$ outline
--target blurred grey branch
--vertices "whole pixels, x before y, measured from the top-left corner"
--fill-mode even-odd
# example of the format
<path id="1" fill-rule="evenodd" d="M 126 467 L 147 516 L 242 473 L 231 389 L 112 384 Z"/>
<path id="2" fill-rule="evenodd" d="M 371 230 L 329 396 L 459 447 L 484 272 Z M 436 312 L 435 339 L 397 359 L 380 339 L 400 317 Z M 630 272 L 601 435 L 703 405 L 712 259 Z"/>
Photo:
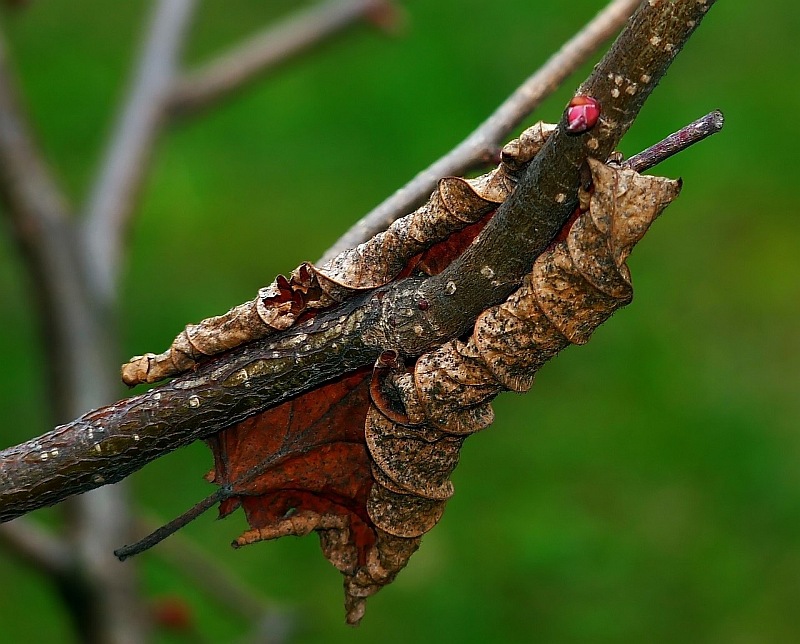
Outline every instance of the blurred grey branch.
<path id="1" fill-rule="evenodd" d="M 30 565 L 40 572 L 53 578 L 59 578 L 65 576 L 71 568 L 72 554 L 70 549 L 64 539 L 51 534 L 26 517 L 0 525 L 0 543 Z"/>
<path id="2" fill-rule="evenodd" d="M 180 96 L 181 79 L 181 53 L 197 0 L 155 0 L 125 97 L 78 219 L 59 185 L 28 124 L 3 37 L 0 33 L 0 197 L 29 275 L 47 361 L 47 386 L 53 422 L 61 422 L 111 401 L 119 395 L 116 327 L 120 276 L 125 260 L 126 239 L 153 150 L 175 98 Z M 131 519 L 125 486 L 104 486 L 73 500 L 67 507 L 64 535 L 46 532 L 27 519 L 0 526 L 0 542 L 49 578 L 64 596 L 82 642 L 143 642 L 149 625 L 132 566 L 120 566 L 111 551 L 130 537 Z M 205 95 L 205 104 L 257 76 L 258 71 L 288 58 L 369 13 L 388 9 L 388 0 L 328 2 L 293 18 L 222 59 L 240 71 L 222 93 L 218 87 Z M 223 82 L 220 66 L 213 65 L 188 78 L 210 89 L 205 81 Z"/>
<path id="3" fill-rule="evenodd" d="M 139 56 L 133 78 L 115 127 L 100 161 L 99 170 L 88 199 L 81 233 L 85 241 L 89 263 L 88 279 L 98 279 L 97 290 L 111 300 L 118 281 L 126 234 L 135 209 L 138 194 L 147 173 L 147 164 L 164 119 L 166 101 L 176 81 L 185 34 L 196 6 L 195 0 L 161 0 L 157 5 L 146 32 L 147 36 Z"/>
<path id="4" fill-rule="evenodd" d="M 278 23 L 267 28 L 197 69 L 184 75 L 173 88 L 168 101 L 168 110 L 174 116 L 185 116 L 206 108 L 229 96 L 247 84 L 265 75 L 268 71 L 305 52 L 321 41 L 334 35 L 361 19 L 374 17 L 376 23 L 389 27 L 400 18 L 400 10 L 388 0 L 328 0 L 296 13 Z"/>
<path id="5" fill-rule="evenodd" d="M 430 195 L 440 178 L 447 176 L 461 176 L 477 166 L 485 164 L 497 155 L 500 146 L 515 128 L 526 118 L 596 51 L 599 47 L 622 27 L 639 4 L 641 0 L 612 0 L 598 15 L 565 44 L 537 71 L 522 83 L 500 106 L 463 141 L 444 156 L 419 173 L 409 182 L 360 219 L 326 251 L 319 263 L 328 261 L 344 250 L 355 247 L 385 229 L 394 221 L 412 211 Z"/>

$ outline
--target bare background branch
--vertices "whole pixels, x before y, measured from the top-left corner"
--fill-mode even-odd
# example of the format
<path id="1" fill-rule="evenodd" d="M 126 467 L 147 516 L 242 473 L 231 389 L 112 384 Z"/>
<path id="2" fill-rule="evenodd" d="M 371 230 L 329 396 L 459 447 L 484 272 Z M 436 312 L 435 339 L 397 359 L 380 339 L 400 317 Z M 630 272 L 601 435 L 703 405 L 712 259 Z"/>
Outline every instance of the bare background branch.
<path id="1" fill-rule="evenodd" d="M 72 552 L 64 540 L 47 532 L 27 518 L 21 518 L 14 521 L 0 525 L 0 543 L 11 550 L 38 571 L 55 579 L 62 578 L 68 574 L 72 566 Z"/>
<path id="2" fill-rule="evenodd" d="M 295 14 L 281 22 L 271 26 L 196 70 L 189 72 L 175 85 L 169 98 L 169 109 L 173 116 L 184 116 L 206 108 L 225 98 L 275 67 L 306 51 L 323 40 L 350 26 L 355 21 L 376 12 L 400 11 L 388 0 L 327 0 Z"/>
<path id="3" fill-rule="evenodd" d="M 100 163 L 99 172 L 87 204 L 83 230 L 89 259 L 89 278 L 99 280 L 97 291 L 112 299 L 118 278 L 125 240 L 131 218 L 135 210 L 137 195 L 146 176 L 147 163 L 164 118 L 167 101 L 179 70 L 179 63 L 184 37 L 196 5 L 195 0 L 160 0 L 155 6 L 148 29 L 148 37 L 144 44 L 124 106 Z"/>
<path id="4" fill-rule="evenodd" d="M 434 189 L 438 180 L 445 176 L 461 176 L 477 166 L 486 164 L 495 156 L 503 142 L 520 123 L 525 119 L 606 41 L 621 28 L 639 4 L 639 0 L 613 0 L 613 1 L 506 99 L 493 114 L 474 130 L 463 142 L 417 175 L 408 183 L 364 216 L 329 248 L 319 262 L 326 262 L 344 250 L 354 247 L 386 229 L 393 221 L 410 212 L 427 198 Z"/>

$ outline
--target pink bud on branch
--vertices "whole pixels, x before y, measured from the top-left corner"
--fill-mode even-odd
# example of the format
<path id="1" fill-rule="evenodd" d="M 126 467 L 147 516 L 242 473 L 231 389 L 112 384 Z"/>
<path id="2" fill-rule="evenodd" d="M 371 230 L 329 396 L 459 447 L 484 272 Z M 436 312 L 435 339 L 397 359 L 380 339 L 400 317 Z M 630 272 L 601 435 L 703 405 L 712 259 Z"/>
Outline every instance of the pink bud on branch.
<path id="1" fill-rule="evenodd" d="M 567 132 L 574 135 L 581 134 L 593 128 L 598 121 L 601 111 L 600 103 L 595 99 L 589 96 L 577 95 L 571 100 L 567 108 Z"/>

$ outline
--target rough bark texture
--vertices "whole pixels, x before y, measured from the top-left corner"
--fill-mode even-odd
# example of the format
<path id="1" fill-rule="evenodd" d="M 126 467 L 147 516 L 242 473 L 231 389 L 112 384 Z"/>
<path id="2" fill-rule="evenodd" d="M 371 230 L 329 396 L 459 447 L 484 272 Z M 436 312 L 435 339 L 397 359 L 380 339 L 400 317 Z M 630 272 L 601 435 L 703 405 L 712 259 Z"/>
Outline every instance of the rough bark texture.
<path id="1" fill-rule="evenodd" d="M 194 372 L 175 379 L 167 385 L 90 412 L 40 437 L 2 451 L 0 521 L 6 521 L 34 509 L 55 503 L 74 494 L 120 480 L 155 458 L 218 431 L 221 418 L 227 427 L 261 409 L 277 404 L 307 389 L 310 382 L 321 383 L 370 363 L 376 359 L 376 351 L 359 342 L 364 326 L 378 311 L 373 301 L 353 300 L 306 325 L 290 330 L 277 341 L 255 343 L 242 348 L 237 358 L 208 362 Z"/>
<path id="2" fill-rule="evenodd" d="M 270 285 L 261 289 L 255 299 L 238 306 L 224 314 L 186 327 L 165 353 L 136 356 L 122 367 L 122 379 L 128 386 L 155 382 L 192 369 L 203 359 L 291 327 L 301 318 L 344 301 L 356 291 L 370 290 L 386 285 L 401 273 L 416 267 L 414 258 L 433 245 L 446 239 L 453 233 L 475 223 L 505 200 L 514 188 L 525 167 L 541 148 L 554 126 L 538 123 L 504 147 L 501 163 L 495 170 L 475 179 L 448 177 L 441 179 L 428 202 L 414 212 L 393 223 L 388 229 L 353 249 L 344 251 L 318 268 L 306 262 L 292 272 L 289 279 L 281 275 Z"/>
<path id="3" fill-rule="evenodd" d="M 399 326 L 384 329 L 385 337 L 376 341 L 410 355 L 417 355 L 467 331 L 478 314 L 486 307 L 504 300 L 528 271 L 534 259 L 554 237 L 576 207 L 581 169 L 588 157 L 605 161 L 629 128 L 642 106 L 713 2 L 675 2 L 653 0 L 643 3 L 612 47 L 577 93 L 594 97 L 603 106 L 600 121 L 592 130 L 577 137 L 565 133 L 565 118 L 527 169 L 516 190 L 504 204 L 473 246 L 444 272 L 405 288 L 411 298 L 424 299 L 432 304 L 427 311 L 416 311 Z M 386 298 L 384 319 L 395 317 L 398 310 L 413 308 L 409 298 L 401 296 L 397 298 Z M 421 328 L 422 332 L 415 335 L 414 328 Z"/>
<path id="4" fill-rule="evenodd" d="M 405 356 L 418 356 L 467 331 L 485 308 L 503 301 L 519 284 L 537 256 L 550 242 L 576 207 L 581 168 L 588 157 L 606 159 L 678 52 L 713 2 L 682 1 L 672 2 L 653 0 L 643 3 L 625 31 L 579 92 L 598 98 L 604 110 L 599 125 L 586 134 L 570 138 L 559 129 L 530 164 L 513 195 L 502 205 L 475 245 L 443 273 L 427 279 L 406 279 L 348 301 L 341 311 L 318 316 L 307 328 L 293 328 L 276 337 L 238 348 L 159 389 L 95 411 L 34 440 L 0 453 L 0 519 L 4 520 L 122 477 L 158 456 L 339 375 L 371 363 L 383 350 L 392 349 Z M 30 471 L 33 462 L 38 464 L 35 477 Z"/>

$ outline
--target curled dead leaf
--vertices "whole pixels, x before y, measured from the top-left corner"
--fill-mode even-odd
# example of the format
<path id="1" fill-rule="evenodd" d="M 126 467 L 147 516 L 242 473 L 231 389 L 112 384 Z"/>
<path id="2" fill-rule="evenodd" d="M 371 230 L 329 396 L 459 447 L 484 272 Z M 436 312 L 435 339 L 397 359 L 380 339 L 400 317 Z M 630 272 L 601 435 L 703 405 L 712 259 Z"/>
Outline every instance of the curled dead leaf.
<path id="1" fill-rule="evenodd" d="M 502 161 L 495 170 L 475 179 L 448 177 L 441 179 L 429 201 L 414 212 L 394 222 L 387 230 L 355 248 L 345 251 L 320 267 L 304 262 L 287 278 L 281 275 L 270 285 L 261 289 L 255 299 L 235 307 L 226 313 L 186 327 L 175 339 L 168 350 L 160 354 L 149 353 L 134 357 L 121 368 L 122 381 L 129 386 L 155 382 L 191 370 L 200 360 L 288 328 L 297 322 L 345 300 L 355 290 L 373 289 L 382 286 L 412 270 L 423 260 L 422 268 L 434 272 L 453 258 L 452 253 L 461 251 L 480 230 L 479 222 L 508 197 L 525 167 L 542 146 L 555 126 L 538 123 L 503 148 Z M 456 249 L 447 247 L 447 240 L 453 233 L 476 225 L 464 235 Z M 422 254 L 437 243 L 445 244 L 436 252 Z"/>
<path id="2" fill-rule="evenodd" d="M 582 200 L 589 208 L 578 215 L 558 241 L 538 257 L 521 287 L 502 304 L 484 311 L 477 320 L 471 337 L 465 342 L 454 340 L 417 359 L 412 377 L 404 371 L 390 375 L 386 386 L 395 386 L 395 401 L 401 401 L 405 413 L 385 409 L 384 399 L 374 399 L 367 420 L 367 443 L 373 463 L 382 471 L 370 492 L 369 515 L 382 529 L 397 535 L 419 535 L 438 521 L 448 496 L 438 495 L 458 461 L 458 450 L 467 436 L 488 426 L 494 420 L 489 401 L 502 390 L 527 391 L 538 368 L 570 343 L 581 344 L 617 309 L 629 303 L 633 294 L 626 262 L 632 246 L 641 239 L 650 225 L 679 192 L 680 183 L 663 178 L 639 175 L 635 171 L 611 167 L 590 159 L 593 187 L 591 198 Z M 397 418 L 414 418 L 414 426 L 403 425 Z M 420 505 L 416 508 L 409 495 L 416 496 Z M 427 501 L 441 499 L 435 507 Z"/>

